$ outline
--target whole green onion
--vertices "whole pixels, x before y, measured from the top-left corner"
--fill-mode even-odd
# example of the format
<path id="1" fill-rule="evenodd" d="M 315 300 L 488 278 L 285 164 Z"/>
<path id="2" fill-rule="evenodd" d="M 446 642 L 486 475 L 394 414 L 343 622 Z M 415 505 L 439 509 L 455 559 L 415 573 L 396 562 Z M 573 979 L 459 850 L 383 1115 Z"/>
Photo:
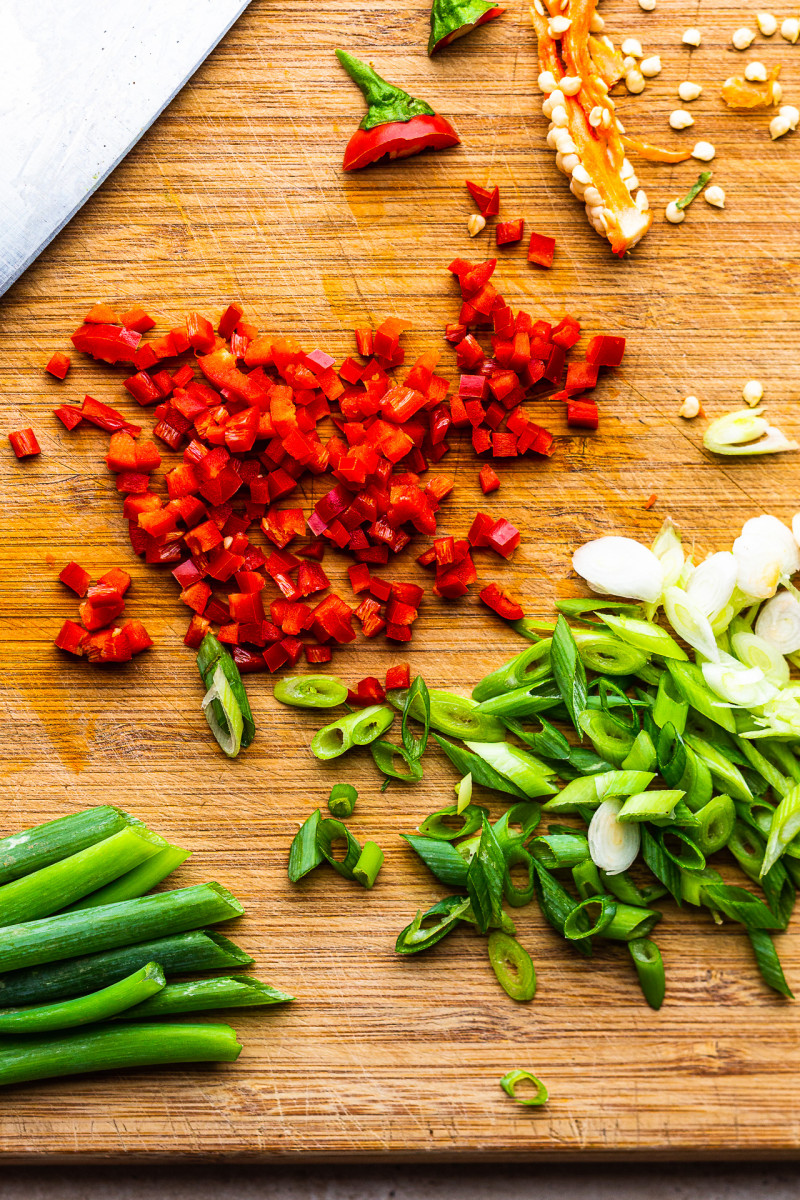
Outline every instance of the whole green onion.
<path id="1" fill-rule="evenodd" d="M 367 841 L 362 848 L 361 853 L 353 869 L 353 878 L 368 890 L 373 887 L 384 860 L 383 852 L 375 842 Z"/>
<path id="2" fill-rule="evenodd" d="M 546 1103 L 548 1099 L 548 1091 L 545 1085 L 531 1072 L 521 1069 L 515 1069 L 504 1076 L 500 1081 L 500 1085 L 506 1094 L 517 1103 L 526 1106 L 538 1107 Z M 534 1095 L 517 1095 L 517 1089 L 520 1084 L 532 1085 L 535 1090 Z"/>
<path id="3" fill-rule="evenodd" d="M 190 852 L 177 846 L 168 845 L 141 864 L 85 897 L 70 906 L 69 911 L 94 907 L 136 898 L 145 894 L 158 884 L 190 856 Z"/>
<path id="4" fill-rule="evenodd" d="M 663 960 L 658 946 L 649 939 L 643 937 L 628 941 L 628 949 L 635 966 L 642 991 L 648 1004 L 655 1010 L 659 1010 L 664 1001 L 666 984 Z"/>
<path id="5" fill-rule="evenodd" d="M 710 855 L 720 850 L 727 845 L 734 829 L 736 814 L 734 803 L 728 795 L 720 794 L 713 798 L 695 814 L 699 824 L 694 832 L 694 836 L 700 849 L 704 855 Z"/>
<path id="6" fill-rule="evenodd" d="M 572 630 L 572 634 L 584 667 L 606 675 L 627 675 L 634 674 L 646 666 L 647 656 L 637 648 L 604 631 Z"/>
<path id="7" fill-rule="evenodd" d="M 429 838 L 451 841 L 468 836 L 481 828 L 483 817 L 488 811 L 480 806 L 470 805 L 458 814 L 456 805 L 439 810 L 425 818 L 418 827 L 418 832 Z M 453 826 L 445 823 L 446 819 L 460 821 L 459 825 Z"/>
<path id="8" fill-rule="evenodd" d="M 106 1020 L 139 1004 L 164 988 L 165 980 L 160 964 L 151 962 L 124 979 L 90 995 L 30 1008 L 0 1009 L 0 1036 L 49 1032 Z M 3 1055 L 3 1043 L 0 1037 L 0 1063 Z"/>
<path id="9" fill-rule="evenodd" d="M 142 823 L 115 806 L 99 806 L 32 827 L 0 840 L 0 884 L 4 884 L 57 862 L 108 838 L 126 827 L 144 828 Z"/>
<path id="10" fill-rule="evenodd" d="M 234 1031 L 228 1026 L 216 1024 L 199 1025 L 146 1023 L 142 1024 L 117 1023 L 68 1034 L 60 1038 L 37 1036 L 0 1047 L 0 1084 L 13 1084 L 46 1078 L 124 1068 L 207 1061 L 235 1061 L 241 1050 Z"/>
<path id="11" fill-rule="evenodd" d="M 341 783 L 333 786 L 328 799 L 328 808 L 332 815 L 339 819 L 346 819 L 352 816 L 358 796 L 356 788 L 352 784 Z"/>
<path id="12" fill-rule="evenodd" d="M 348 689 L 337 677 L 322 675 L 291 676 L 278 680 L 274 687 L 274 697 L 281 703 L 290 706 L 308 708 L 331 708 L 342 704 L 347 700 Z"/>
<path id="13" fill-rule="evenodd" d="M 361 847 L 359 843 L 342 822 L 333 818 L 327 818 L 319 822 L 316 838 L 318 848 L 329 864 L 341 875 L 347 879 L 354 879 L 353 869 L 359 860 L 361 853 Z M 337 858 L 333 852 L 333 843 L 344 840 L 346 847 L 343 859 Z"/>
<path id="14" fill-rule="evenodd" d="M 145 1020 L 177 1014 L 215 1009 L 266 1006 L 293 1001 L 294 997 L 249 976 L 238 975 L 170 984 L 126 1014 L 126 1019 Z"/>
<path id="15" fill-rule="evenodd" d="M 304 822 L 293 839 L 290 849 L 288 864 L 288 877 L 291 882 L 297 882 L 308 874 L 322 863 L 324 857 L 318 845 L 317 837 L 321 816 L 320 810 L 316 809 Z"/>
<path id="16" fill-rule="evenodd" d="M 772 816 L 765 855 L 760 873 L 763 877 L 786 850 L 800 831 L 800 786 L 796 786 L 785 794 Z"/>
<path id="17" fill-rule="evenodd" d="M 437 879 L 448 887 L 466 888 L 468 862 L 450 841 L 434 838 L 411 835 L 402 835 Z"/>
<path id="18" fill-rule="evenodd" d="M 165 844 L 163 839 L 143 828 L 127 827 L 107 839 L 0 888 L 0 926 L 9 926 L 46 917 L 101 887 L 156 854 Z"/>
<path id="19" fill-rule="evenodd" d="M 529 1002 L 534 998 L 536 987 L 536 973 L 532 960 L 527 952 L 516 939 L 497 929 L 489 935 L 487 946 L 489 960 L 500 985 L 511 998 L 519 1002 Z"/>
<path id="20" fill-rule="evenodd" d="M 462 776 L 466 774 L 471 774 L 476 784 L 509 794 L 522 799 L 526 799 L 526 793 L 512 780 L 498 771 L 480 755 L 449 742 L 435 734 L 436 741 Z M 556 788 L 550 788 L 553 793 Z"/>
<path id="21" fill-rule="evenodd" d="M 388 730 L 395 718 L 390 707 L 383 705 L 375 705 L 353 712 L 322 728 L 314 736 L 311 743 L 311 749 L 315 756 L 322 760 L 330 760 L 338 757 L 355 746 L 364 746 L 375 740 Z"/>
<path id="22" fill-rule="evenodd" d="M 418 911 L 414 919 L 398 936 L 395 947 L 397 954 L 410 955 L 428 949 L 449 934 L 464 917 L 470 906 L 470 900 L 461 896 L 450 896 L 437 903 L 424 913 Z"/>
<path id="23" fill-rule="evenodd" d="M 617 820 L 623 823 L 648 820 L 656 823 L 669 821 L 673 818 L 677 802 L 682 799 L 684 793 L 679 790 L 660 790 L 662 791 L 642 792 L 628 797 L 617 815 Z"/>
<path id="24" fill-rule="evenodd" d="M 620 639 L 647 653 L 682 661 L 687 661 L 687 655 L 676 640 L 665 630 L 656 624 L 625 614 L 615 615 L 606 611 L 600 614 L 603 621 Z"/>
<path id="25" fill-rule="evenodd" d="M 207 689 L 211 689 L 217 667 L 221 668 L 240 713 L 242 724 L 241 747 L 245 748 L 251 744 L 255 735 L 255 725 L 246 691 L 238 669 L 231 655 L 213 634 L 207 634 L 201 643 L 196 660 L 199 672 Z M 224 711 L 220 701 L 214 701 L 214 718 L 219 726 L 223 724 Z M 206 713 L 208 719 L 208 709 Z"/>
<path id="26" fill-rule="evenodd" d="M 547 777 L 554 774 L 553 769 L 533 755 L 506 742 L 494 742 L 484 743 L 470 740 L 465 742 L 468 749 L 506 779 L 510 779 L 522 793 L 530 799 L 534 799 L 544 795 L 554 795 L 558 790 Z M 477 782 L 481 782 L 477 776 L 473 775 Z"/>
<path id="27" fill-rule="evenodd" d="M 115 948 L 232 919 L 243 914 L 243 908 L 233 896 L 217 883 L 208 883 L 105 906 L 62 914 L 0 929 L 0 971 L 17 969 Z"/>
<path id="28" fill-rule="evenodd" d="M 472 695 L 473 700 L 482 703 L 502 694 L 525 688 L 536 686 L 550 675 L 550 638 L 538 642 L 504 664 L 497 670 L 486 676 L 473 688 Z"/>
<path id="29" fill-rule="evenodd" d="M 197 971 L 239 968 L 251 965 L 254 960 L 231 941 L 218 933 L 207 930 L 194 930 L 129 946 L 16 971 L 0 976 L 0 1004 L 7 1006 L 38 1004 L 98 990 L 118 981 L 153 961 L 159 962 L 167 976 Z"/>

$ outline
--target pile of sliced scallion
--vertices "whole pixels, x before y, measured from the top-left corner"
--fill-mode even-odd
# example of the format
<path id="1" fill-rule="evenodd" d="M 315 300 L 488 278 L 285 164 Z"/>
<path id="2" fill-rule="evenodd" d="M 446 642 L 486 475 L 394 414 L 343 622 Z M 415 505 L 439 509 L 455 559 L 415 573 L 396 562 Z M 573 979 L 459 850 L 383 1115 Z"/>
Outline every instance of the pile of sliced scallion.
<path id="1" fill-rule="evenodd" d="M 517 621 L 516 630 L 533 644 L 475 685 L 471 699 L 431 689 L 418 677 L 409 690 L 389 692 L 387 704 L 351 713 L 317 732 L 311 747 L 320 758 L 335 758 L 357 745 L 369 745 L 379 769 L 390 778 L 419 782 L 429 731 L 460 774 L 456 803 L 427 817 L 405 840 L 450 893 L 416 916 L 397 938 L 397 953 L 409 955 L 428 949 L 466 922 L 488 937 L 488 955 L 501 985 L 516 1001 L 534 998 L 536 972 L 506 910 L 537 901 L 549 925 L 585 957 L 609 942 L 625 943 L 647 1002 L 658 1009 L 665 997 L 665 970 L 653 933 L 663 914 L 653 904 L 663 899 L 707 911 L 711 920 L 743 927 L 765 983 L 784 996 L 791 996 L 772 936 L 787 927 L 800 881 L 800 683 L 790 681 L 789 662 L 800 665 L 800 606 L 790 576 L 800 568 L 800 551 L 792 531 L 771 516 L 747 522 L 732 551 L 715 554 L 696 566 L 686 558 L 676 528 L 668 521 L 651 549 L 626 538 L 602 538 L 578 550 L 573 565 L 597 593 L 630 597 L 635 603 L 599 598 L 560 601 L 557 622 Z M 514 798 L 512 806 L 493 820 L 487 806 L 471 802 L 473 785 Z M 347 694 L 343 684 L 317 676 L 313 693 L 335 707 Z M 379 740 L 392 723 L 392 708 L 402 711 L 402 745 Z M 299 681 L 284 681 L 284 703 L 303 703 L 290 693 Z M 411 721 L 422 725 L 422 736 L 413 735 Z"/>
<path id="2" fill-rule="evenodd" d="M 248 967 L 254 960 L 233 943 L 204 927 L 243 915 L 242 905 L 216 882 L 145 895 L 189 856 L 189 852 L 170 844 L 122 810 L 105 805 L 51 821 L 0 841 L 0 1085 L 115 1068 L 206 1061 L 235 1061 L 241 1050 L 233 1029 L 223 1024 L 192 1024 L 161 1020 L 181 1013 L 276 1004 L 293 998 L 245 974 L 167 983 L 174 975 Z"/>

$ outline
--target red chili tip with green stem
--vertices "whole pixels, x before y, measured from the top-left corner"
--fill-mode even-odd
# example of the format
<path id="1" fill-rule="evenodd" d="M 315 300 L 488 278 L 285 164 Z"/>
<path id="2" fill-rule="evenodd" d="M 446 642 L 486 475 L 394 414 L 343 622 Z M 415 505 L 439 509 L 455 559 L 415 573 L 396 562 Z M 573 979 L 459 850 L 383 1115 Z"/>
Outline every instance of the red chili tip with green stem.
<path id="1" fill-rule="evenodd" d="M 505 11 L 504 7 L 495 6 L 487 0 L 433 0 L 430 17 L 431 31 L 428 46 L 428 54 L 431 55 L 472 31 L 479 26 L 498 17 Z"/>
<path id="2" fill-rule="evenodd" d="M 343 169 L 349 171 L 360 169 L 386 156 L 392 159 L 408 157 L 429 148 L 439 149 L 460 144 L 460 138 L 449 122 L 437 114 L 427 103 L 412 96 L 381 78 L 373 68 L 338 48 L 335 53 L 341 64 L 361 90 L 367 103 L 368 110 L 358 129 L 349 142 L 345 151 Z"/>

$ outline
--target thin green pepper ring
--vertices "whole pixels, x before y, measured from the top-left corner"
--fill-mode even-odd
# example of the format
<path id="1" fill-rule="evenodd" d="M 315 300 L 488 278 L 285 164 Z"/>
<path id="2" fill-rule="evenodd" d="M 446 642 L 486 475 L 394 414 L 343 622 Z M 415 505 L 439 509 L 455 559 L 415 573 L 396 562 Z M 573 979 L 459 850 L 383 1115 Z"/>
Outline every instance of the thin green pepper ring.
<path id="1" fill-rule="evenodd" d="M 546 1103 L 548 1099 L 548 1089 L 540 1079 L 532 1073 L 523 1069 L 516 1069 L 507 1073 L 500 1081 L 500 1085 L 506 1094 L 515 1102 L 524 1106 L 538 1107 Z M 530 1084 L 536 1089 L 533 1096 L 525 1097 L 517 1095 L 516 1088 L 522 1083 Z"/>
<path id="2" fill-rule="evenodd" d="M 487 947 L 490 963 L 500 984 L 510 997 L 519 1002 L 530 1002 L 536 993 L 536 972 L 532 961 L 528 953 L 518 941 L 501 930 L 496 930 L 489 935 Z"/>
<path id="3" fill-rule="evenodd" d="M 274 688 L 274 697 L 281 703 L 290 706 L 308 708 L 331 708 L 342 704 L 347 700 L 348 689 L 338 677 L 322 675 L 303 675 L 283 678 L 276 682 Z"/>

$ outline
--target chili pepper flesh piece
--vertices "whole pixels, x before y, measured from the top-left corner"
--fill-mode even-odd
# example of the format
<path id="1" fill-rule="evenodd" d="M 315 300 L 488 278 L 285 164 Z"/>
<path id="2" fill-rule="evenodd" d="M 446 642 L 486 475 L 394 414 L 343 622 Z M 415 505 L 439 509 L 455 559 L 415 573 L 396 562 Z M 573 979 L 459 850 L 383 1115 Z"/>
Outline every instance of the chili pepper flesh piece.
<path id="1" fill-rule="evenodd" d="M 746 111 L 758 108 L 769 107 L 778 103 L 780 93 L 777 81 L 782 67 L 778 65 L 773 68 L 765 82 L 759 84 L 736 76 L 728 78 L 722 85 L 721 96 L 725 104 L 731 109 Z"/>
<path id="2" fill-rule="evenodd" d="M 8 435 L 9 441 L 16 456 L 19 459 L 35 456 L 39 454 L 41 450 L 35 435 L 31 427 L 23 430 L 13 432 Z"/>
<path id="3" fill-rule="evenodd" d="M 524 609 L 496 584 L 492 583 L 483 588 L 479 594 L 479 599 L 488 607 L 504 619 L 511 621 L 521 620 L 524 616 Z"/>
<path id="4" fill-rule="evenodd" d="M 527 257 L 528 261 L 549 269 L 553 263 L 555 248 L 555 239 L 533 232 L 530 239 Z"/>
<path id="5" fill-rule="evenodd" d="M 65 353 L 57 350 L 48 361 L 44 370 L 62 381 L 66 376 L 69 370 L 71 363 L 69 356 Z"/>
<path id="6" fill-rule="evenodd" d="M 627 133 L 621 136 L 621 140 L 626 149 L 632 150 L 647 161 L 673 164 L 688 161 L 691 157 L 691 150 L 671 150 L 654 145 Z"/>
<path id="7" fill-rule="evenodd" d="M 429 57 L 455 40 L 468 34 L 478 27 L 502 15 L 506 8 L 493 5 L 490 0 L 433 0 L 430 16 L 431 31 L 428 44 Z"/>
<path id="8" fill-rule="evenodd" d="M 509 245 L 517 243 L 522 240 L 524 228 L 524 218 L 517 218 L 506 222 L 498 223 L 495 230 L 497 246 Z"/>
<path id="9" fill-rule="evenodd" d="M 342 169 L 349 171 L 360 169 L 388 155 L 392 159 L 408 157 L 428 148 L 438 149 L 460 144 L 460 138 L 452 126 L 429 105 L 382 79 L 373 68 L 338 48 L 336 54 L 341 64 L 361 90 L 367 103 L 368 110 L 357 131 L 351 138 L 345 151 Z"/>

